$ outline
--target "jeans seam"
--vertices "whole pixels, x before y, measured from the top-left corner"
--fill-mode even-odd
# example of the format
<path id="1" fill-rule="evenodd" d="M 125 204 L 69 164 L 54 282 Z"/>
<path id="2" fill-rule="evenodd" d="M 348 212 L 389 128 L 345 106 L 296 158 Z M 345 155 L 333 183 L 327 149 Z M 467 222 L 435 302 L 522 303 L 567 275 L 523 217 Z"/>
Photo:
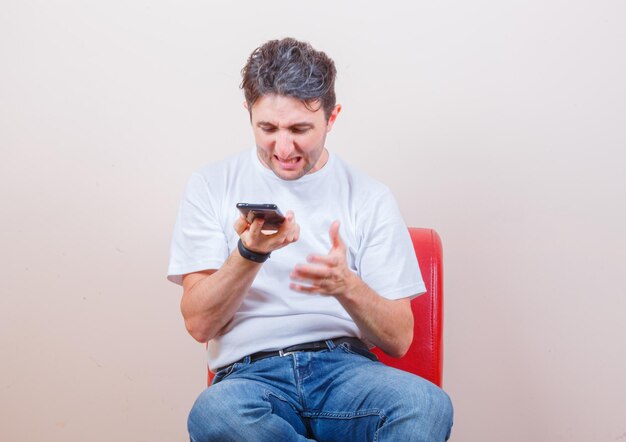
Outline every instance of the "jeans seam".
<path id="1" fill-rule="evenodd" d="M 217 372 L 211 385 L 214 385 L 222 381 L 231 375 L 236 369 L 238 365 L 241 365 L 239 363 L 235 363 Z"/>
<path id="2" fill-rule="evenodd" d="M 303 410 L 307 410 L 307 404 L 305 399 L 306 395 L 303 387 L 299 372 L 299 359 L 296 354 L 292 354 L 291 357 L 293 361 L 293 374 L 298 396 L 298 400 Z"/>
<path id="3" fill-rule="evenodd" d="M 383 426 L 385 423 L 387 419 L 387 416 L 383 413 L 381 413 L 381 418 L 377 429 L 376 430 L 374 434 L 373 442 L 377 442 L 379 438 L 379 434 L 380 430 Z"/>
<path id="4" fill-rule="evenodd" d="M 364 357 L 370 360 L 377 363 L 378 359 L 374 353 L 369 352 L 369 350 L 363 350 L 363 352 L 367 351 L 368 352 L 373 356 L 371 357 L 362 353 L 360 353 L 352 349 L 350 345 L 347 343 L 342 343 L 336 348 L 339 348 L 350 354 L 359 356 Z"/>
<path id="5" fill-rule="evenodd" d="M 352 412 L 326 411 L 313 412 L 309 411 L 302 414 L 307 416 L 305 417 L 314 418 L 321 418 L 339 419 L 337 420 L 343 419 L 347 420 L 357 418 L 377 415 L 383 419 L 387 419 L 386 418 L 384 411 L 380 409 L 368 409 Z"/>
<path id="6" fill-rule="evenodd" d="M 273 407 L 271 402 L 269 399 L 270 396 L 272 396 L 283 402 L 291 407 L 294 411 L 295 412 L 299 414 L 300 412 L 293 405 L 290 401 L 278 394 L 270 390 L 266 390 L 264 396 L 264 398 L 269 405 L 271 410 L 273 411 Z"/>
<path id="7" fill-rule="evenodd" d="M 354 412 L 317 412 L 313 413 L 311 412 L 303 412 L 302 416 L 308 419 L 316 419 L 321 418 L 341 420 L 348 420 L 371 416 L 379 416 L 379 422 L 373 437 L 373 442 L 377 442 L 379 438 L 379 432 L 386 421 L 387 417 L 383 410 L 379 409 L 368 409 Z"/>

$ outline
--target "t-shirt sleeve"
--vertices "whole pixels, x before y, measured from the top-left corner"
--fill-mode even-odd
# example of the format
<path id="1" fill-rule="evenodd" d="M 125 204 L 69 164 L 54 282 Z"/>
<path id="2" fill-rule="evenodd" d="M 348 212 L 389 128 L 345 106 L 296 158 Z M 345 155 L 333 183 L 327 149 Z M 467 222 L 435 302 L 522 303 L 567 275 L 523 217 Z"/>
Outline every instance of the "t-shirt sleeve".
<path id="1" fill-rule="evenodd" d="M 195 172 L 188 181 L 178 212 L 172 239 L 167 279 L 178 284 L 182 284 L 182 276 L 188 273 L 220 268 L 229 255 L 227 240 L 220 222 L 217 209 L 211 198 L 209 185 L 201 174 Z"/>
<path id="2" fill-rule="evenodd" d="M 361 234 L 361 243 L 356 258 L 357 267 L 359 275 L 370 287 L 380 295 L 389 299 L 413 298 L 426 292 L 426 288 L 419 267 L 408 229 L 402 217 L 391 191 L 387 190 L 370 199 L 367 205 L 368 209 L 360 216 Z"/>

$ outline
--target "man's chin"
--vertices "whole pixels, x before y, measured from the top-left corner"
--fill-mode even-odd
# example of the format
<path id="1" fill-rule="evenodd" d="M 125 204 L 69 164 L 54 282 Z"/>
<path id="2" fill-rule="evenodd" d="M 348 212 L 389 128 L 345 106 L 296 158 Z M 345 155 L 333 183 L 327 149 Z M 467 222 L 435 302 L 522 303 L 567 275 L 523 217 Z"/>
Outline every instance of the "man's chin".
<path id="1" fill-rule="evenodd" d="M 276 169 L 272 169 L 275 175 L 280 178 L 287 181 L 291 181 L 296 180 L 300 178 L 305 175 L 305 173 L 302 169 L 296 170 L 288 170 Z"/>
<path id="2" fill-rule="evenodd" d="M 276 165 L 277 164 L 272 164 L 273 167 L 271 169 L 275 175 L 284 180 L 293 181 L 291 180 L 296 180 L 302 177 L 307 174 L 310 169 L 305 167 L 301 166 L 297 168 L 291 168 L 287 169 Z"/>

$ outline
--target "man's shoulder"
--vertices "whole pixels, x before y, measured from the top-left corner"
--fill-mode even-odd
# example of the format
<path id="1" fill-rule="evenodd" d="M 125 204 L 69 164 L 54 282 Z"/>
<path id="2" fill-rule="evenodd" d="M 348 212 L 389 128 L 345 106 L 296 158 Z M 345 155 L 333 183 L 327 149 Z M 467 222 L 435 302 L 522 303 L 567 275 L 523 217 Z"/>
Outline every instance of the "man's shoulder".
<path id="1" fill-rule="evenodd" d="M 389 187 L 385 184 L 358 167 L 348 163 L 336 154 L 334 154 L 334 160 L 335 166 L 340 173 L 344 175 L 349 183 L 351 188 L 355 191 L 365 196 L 378 196 L 390 193 Z"/>

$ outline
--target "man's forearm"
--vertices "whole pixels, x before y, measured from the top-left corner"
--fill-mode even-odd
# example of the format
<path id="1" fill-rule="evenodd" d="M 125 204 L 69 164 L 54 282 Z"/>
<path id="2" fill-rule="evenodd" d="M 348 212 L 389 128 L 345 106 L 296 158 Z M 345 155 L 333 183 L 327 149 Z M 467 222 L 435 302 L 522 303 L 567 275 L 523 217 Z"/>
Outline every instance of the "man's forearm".
<path id="1" fill-rule="evenodd" d="M 206 342 L 219 334 L 232 318 L 239 307 L 262 265 L 242 258 L 236 248 L 220 269 L 210 274 L 203 272 L 185 275 L 183 283 L 185 288 L 181 302 L 181 309 L 188 332 L 199 342 Z"/>
<path id="2" fill-rule="evenodd" d="M 406 353 L 413 339 L 413 317 L 409 299 L 389 300 L 379 295 L 366 284 L 355 274 L 346 293 L 336 297 L 352 318 L 361 331 L 364 337 L 383 351 L 393 357 L 401 357 Z"/>

